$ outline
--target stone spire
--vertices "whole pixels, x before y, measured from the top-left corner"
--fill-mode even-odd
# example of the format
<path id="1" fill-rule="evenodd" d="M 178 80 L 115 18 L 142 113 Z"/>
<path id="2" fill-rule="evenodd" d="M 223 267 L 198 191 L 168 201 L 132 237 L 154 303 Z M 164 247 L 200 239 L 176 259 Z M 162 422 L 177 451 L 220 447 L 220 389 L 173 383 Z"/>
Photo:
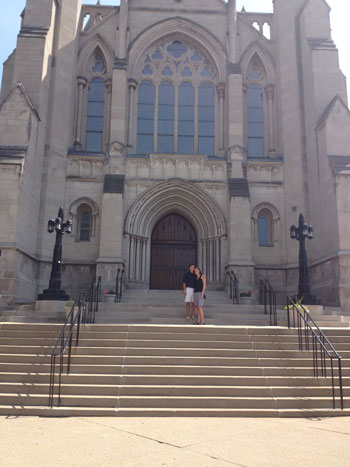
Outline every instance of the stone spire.
<path id="1" fill-rule="evenodd" d="M 237 60 L 236 31 L 236 0 L 228 0 L 228 26 L 229 48 L 229 61 L 234 64 Z"/>
<path id="2" fill-rule="evenodd" d="M 118 58 L 123 59 L 126 57 L 127 41 L 128 14 L 128 0 L 120 0 L 119 23 L 119 29 L 118 52 Z"/>

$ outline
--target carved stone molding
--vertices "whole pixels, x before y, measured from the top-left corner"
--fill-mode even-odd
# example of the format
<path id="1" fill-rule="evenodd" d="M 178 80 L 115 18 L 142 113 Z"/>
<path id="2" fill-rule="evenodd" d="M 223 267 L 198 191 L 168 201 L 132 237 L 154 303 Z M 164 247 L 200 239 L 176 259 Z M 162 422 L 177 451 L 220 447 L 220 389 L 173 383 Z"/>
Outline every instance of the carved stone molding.
<path id="1" fill-rule="evenodd" d="M 113 141 L 109 146 L 109 148 L 108 153 L 110 157 L 120 157 L 124 155 L 125 153 L 125 147 L 122 143 L 118 141 Z"/>
<path id="2" fill-rule="evenodd" d="M 243 161 L 245 157 L 246 153 L 246 149 L 239 145 L 233 145 L 235 146 L 231 146 L 227 151 L 227 157 L 229 161 Z"/>

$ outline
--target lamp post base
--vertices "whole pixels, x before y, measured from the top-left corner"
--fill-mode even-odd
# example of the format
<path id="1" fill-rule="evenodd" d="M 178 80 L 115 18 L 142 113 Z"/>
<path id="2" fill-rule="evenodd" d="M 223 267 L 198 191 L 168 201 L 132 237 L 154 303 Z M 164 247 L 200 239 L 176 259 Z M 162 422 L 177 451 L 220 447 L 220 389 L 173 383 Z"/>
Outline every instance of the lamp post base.
<path id="1" fill-rule="evenodd" d="M 38 300 L 47 300 L 64 301 L 68 301 L 70 296 L 66 294 L 64 290 L 46 289 L 48 290 L 44 290 L 42 294 L 38 295 Z"/>

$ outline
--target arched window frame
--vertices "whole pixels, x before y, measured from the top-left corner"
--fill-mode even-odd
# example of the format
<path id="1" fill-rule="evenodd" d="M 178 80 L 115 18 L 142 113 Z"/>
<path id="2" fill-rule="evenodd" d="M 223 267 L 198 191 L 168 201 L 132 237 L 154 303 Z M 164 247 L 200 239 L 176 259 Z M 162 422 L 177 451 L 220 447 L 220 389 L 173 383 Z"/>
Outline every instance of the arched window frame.
<path id="1" fill-rule="evenodd" d="M 69 212 L 72 218 L 73 226 L 72 232 L 76 242 L 84 242 L 91 241 L 96 235 L 96 229 L 97 219 L 99 212 L 98 208 L 97 203 L 89 198 L 83 197 L 85 198 L 80 198 L 73 202 L 70 208 Z M 81 228 L 81 217 L 84 209 L 89 209 L 91 215 L 91 219 L 89 233 L 89 240 L 80 240 Z"/>
<path id="2" fill-rule="evenodd" d="M 275 80 L 273 66 L 264 56 L 256 51 L 253 54 L 251 49 L 250 53 L 246 52 L 242 60 L 242 66 L 244 70 L 243 90 L 244 96 L 244 135 L 245 145 L 247 149 L 247 160 L 257 158 L 249 155 L 248 146 L 248 105 L 247 101 L 248 93 L 248 89 L 252 86 L 259 86 L 262 92 L 263 120 L 263 129 L 264 147 L 263 154 L 257 159 L 262 159 L 265 157 L 276 157 L 276 137 L 275 133 L 276 123 L 275 94 Z"/>
<path id="3" fill-rule="evenodd" d="M 278 241 L 279 237 L 280 221 L 280 217 L 279 212 L 276 207 L 269 203 L 264 203 L 256 206 L 252 213 L 252 225 L 254 242 L 257 246 L 262 247 L 273 247 Z M 268 240 L 267 244 L 260 244 L 259 225 L 259 217 L 264 216 L 267 220 L 267 226 L 268 230 L 267 234 Z"/>
<path id="4" fill-rule="evenodd" d="M 203 84 L 208 84 L 212 86 L 213 90 L 213 145 L 214 149 L 210 155 L 215 155 L 223 151 L 224 143 L 224 131 L 219 128 L 219 121 L 224 128 L 224 102 L 225 92 L 223 83 L 218 83 L 218 74 L 214 65 L 203 50 L 199 46 L 191 44 L 189 40 L 179 40 L 174 37 L 170 40 L 158 42 L 150 47 L 146 53 L 142 55 L 142 59 L 138 63 L 135 74 L 135 79 L 130 80 L 129 85 L 129 102 L 130 106 L 129 111 L 130 114 L 135 116 L 129 120 L 133 127 L 133 131 L 129 131 L 129 140 L 128 145 L 138 152 L 137 144 L 138 140 L 138 93 L 140 85 L 143 81 L 151 82 L 155 87 L 156 91 L 154 120 L 157 120 L 158 92 L 159 86 L 164 82 L 171 83 L 174 87 L 175 94 L 174 103 L 174 153 L 182 153 L 179 149 L 179 137 L 187 135 L 181 135 L 179 129 L 180 124 L 179 115 L 179 91 L 182 84 L 188 83 L 193 86 L 195 95 L 194 113 L 193 150 L 183 153 L 196 154 L 207 154 L 199 149 L 199 138 L 198 97 L 199 87 Z M 187 53 L 199 53 L 203 60 L 201 64 L 203 67 L 208 69 L 211 76 L 203 77 L 194 76 L 192 68 L 193 63 L 189 63 L 189 68 L 193 76 L 180 75 L 176 70 L 175 64 L 170 62 L 165 63 L 165 49 L 175 42 L 179 42 L 189 49 Z M 158 129 L 155 122 L 153 137 L 153 151 L 148 152 L 158 152 Z M 154 58 L 157 50 L 161 51 L 163 59 Z M 187 65 L 185 63 L 180 63 L 179 68 L 182 74 Z M 145 67 L 149 67 L 149 74 L 141 74 Z M 167 66 L 166 75 L 161 75 L 166 65 Z M 133 95 L 135 88 L 135 84 L 137 88 L 134 100 Z"/>
<path id="5" fill-rule="evenodd" d="M 98 36 L 82 51 L 79 66 L 79 75 L 77 78 L 77 86 L 74 135 L 74 149 L 80 152 L 92 153 L 95 151 L 87 151 L 86 144 L 87 116 L 88 112 L 89 85 L 95 79 L 103 80 L 105 88 L 104 99 L 103 130 L 102 145 L 101 150 L 96 153 L 105 153 L 107 145 L 109 141 L 111 108 L 112 79 L 113 59 L 113 54 L 109 49 L 108 45 Z M 102 64 L 102 69 L 96 69 L 97 57 Z"/>

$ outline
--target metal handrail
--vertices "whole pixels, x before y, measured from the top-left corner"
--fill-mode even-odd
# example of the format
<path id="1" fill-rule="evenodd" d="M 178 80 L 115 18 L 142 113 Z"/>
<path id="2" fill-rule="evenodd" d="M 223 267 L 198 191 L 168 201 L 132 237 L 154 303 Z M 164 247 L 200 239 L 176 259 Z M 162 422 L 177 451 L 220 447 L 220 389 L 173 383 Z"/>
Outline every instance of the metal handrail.
<path id="1" fill-rule="evenodd" d="M 52 409 L 54 402 L 56 367 L 56 358 L 59 358 L 58 386 L 57 405 L 61 403 L 61 388 L 62 376 L 64 369 L 64 358 L 68 347 L 67 362 L 67 374 L 69 374 L 71 365 L 71 358 L 74 332 L 76 328 L 75 347 L 79 344 L 80 324 L 91 324 L 95 322 L 95 315 L 98 310 L 98 305 L 101 295 L 101 276 L 96 280 L 94 280 L 88 292 L 81 292 L 75 301 L 66 319 L 51 355 L 49 390 L 49 405 Z"/>
<path id="2" fill-rule="evenodd" d="M 277 313 L 276 296 L 276 292 L 273 288 L 270 283 L 267 279 L 260 279 L 260 304 L 264 306 L 264 314 L 268 314 L 269 311 L 270 319 L 270 326 L 277 326 Z"/>
<path id="3" fill-rule="evenodd" d="M 116 280 L 115 293 L 116 291 L 115 298 L 115 302 L 121 302 L 122 294 L 123 281 L 124 269 L 120 269 L 120 267 L 117 272 Z"/>
<path id="4" fill-rule="evenodd" d="M 240 291 L 239 280 L 233 270 L 229 271 L 226 272 L 230 279 L 230 299 L 232 299 L 234 305 L 235 304 L 239 304 L 240 302 Z"/>
<path id="5" fill-rule="evenodd" d="M 341 409 L 344 409 L 343 387 L 342 374 L 342 358 L 335 349 L 326 336 L 311 317 L 309 312 L 296 297 L 287 297 L 287 306 L 288 328 L 291 329 L 291 320 L 290 311 L 293 310 L 293 327 L 298 329 L 298 335 L 299 351 L 310 351 L 310 336 L 312 340 L 313 363 L 314 377 L 327 377 L 327 368 L 326 357 L 329 358 L 331 371 L 332 385 L 333 409 L 336 408 L 334 365 L 334 360 L 337 360 L 338 364 L 339 396 Z"/>

